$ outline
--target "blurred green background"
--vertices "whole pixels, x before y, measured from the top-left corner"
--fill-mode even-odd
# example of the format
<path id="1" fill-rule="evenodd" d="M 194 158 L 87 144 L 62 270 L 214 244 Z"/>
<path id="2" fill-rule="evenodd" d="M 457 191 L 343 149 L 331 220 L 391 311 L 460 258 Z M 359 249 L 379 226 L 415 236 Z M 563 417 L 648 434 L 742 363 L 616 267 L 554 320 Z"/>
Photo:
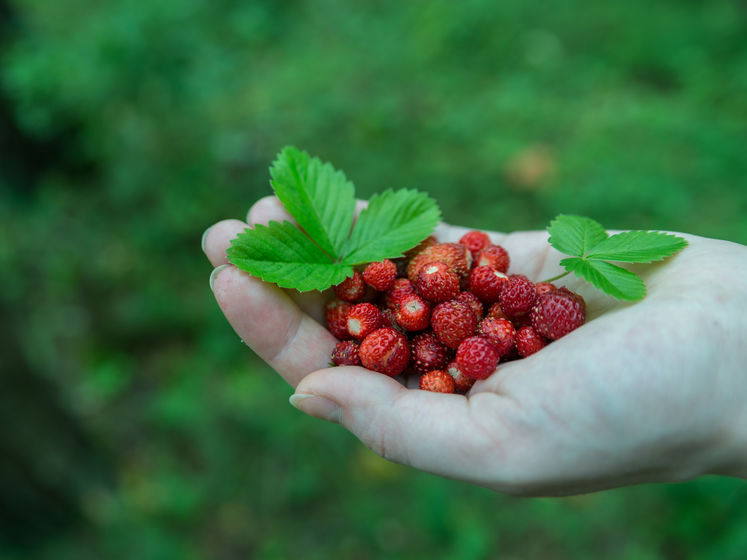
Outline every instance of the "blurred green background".
<path id="1" fill-rule="evenodd" d="M 0 277 L 0 365 L 2 378 L 0 448 L 0 559 L 403 558 L 692 558 L 743 559 L 747 550 L 747 484 L 727 478 L 705 478 L 684 484 L 639 486 L 566 499 L 513 499 L 381 461 L 340 428 L 303 416 L 286 403 L 291 390 L 247 349 L 225 323 L 208 289 L 209 265 L 198 248 L 203 229 L 223 217 L 243 218 L 252 201 L 269 193 L 267 167 L 280 147 L 291 142 L 347 171 L 363 197 L 388 187 L 421 187 L 438 199 L 448 222 L 499 230 L 543 228 L 557 212 L 589 214 L 611 228 L 666 228 L 747 243 L 747 7 L 743 1 L 497 2 L 472 0 L 395 2 L 186 0 L 0 0 Z"/>

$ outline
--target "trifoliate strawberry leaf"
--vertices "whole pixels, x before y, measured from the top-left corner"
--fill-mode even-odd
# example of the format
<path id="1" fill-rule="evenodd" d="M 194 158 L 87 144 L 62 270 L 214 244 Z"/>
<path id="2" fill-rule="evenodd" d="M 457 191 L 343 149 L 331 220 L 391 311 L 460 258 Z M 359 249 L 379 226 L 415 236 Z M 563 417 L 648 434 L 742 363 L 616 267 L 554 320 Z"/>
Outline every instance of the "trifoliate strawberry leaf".
<path id="1" fill-rule="evenodd" d="M 677 236 L 660 232 L 646 231 L 629 231 L 616 234 L 599 243 L 586 253 L 586 258 L 596 260 L 605 260 L 636 263 L 648 263 L 669 257 L 683 248 L 687 245 L 687 241 Z"/>
<path id="2" fill-rule="evenodd" d="M 645 284 L 636 274 L 606 261 L 613 261 L 635 263 L 648 263 L 669 257 L 686 246 L 687 241 L 677 236 L 660 232 L 644 231 L 630 231 L 617 234 L 610 237 L 599 223 L 589 218 L 569 215 L 559 215 L 548 226 L 550 244 L 557 250 L 573 257 L 561 260 L 560 264 L 566 268 L 567 272 L 549 280 L 556 280 L 572 272 L 613 297 L 632 301 L 643 298 L 646 293 Z"/>
<path id="3" fill-rule="evenodd" d="M 333 259 L 339 258 L 344 245 L 350 234 L 355 206 L 354 186 L 346 177 L 344 173 L 296 148 L 290 146 L 284 148 L 277 157 L 270 170 L 272 187 L 280 200 L 302 229 Z"/>
<path id="4" fill-rule="evenodd" d="M 371 198 L 367 208 L 362 211 L 345 248 L 344 262 L 352 265 L 399 257 L 430 235 L 440 220 L 440 211 L 435 201 L 424 193 L 409 189 L 403 189 L 396 191 L 388 190 Z"/>
<path id="5" fill-rule="evenodd" d="M 227 255 L 232 264 L 267 282 L 272 282 L 283 288 L 293 288 L 301 291 L 322 290 L 339 283 L 354 273 L 352 267 L 338 262 L 334 262 L 295 225 L 289 222 L 270 222 L 268 226 L 258 224 L 252 229 L 247 229 L 232 240 Z"/>
<path id="6" fill-rule="evenodd" d="M 565 254 L 581 257 L 590 249 L 606 239 L 608 235 L 602 225 L 592 219 L 574 215 L 567 215 L 561 214 L 556 217 L 547 228 L 550 235 L 549 242 L 555 249 Z"/>
<path id="7" fill-rule="evenodd" d="M 634 301 L 641 299 L 646 295 L 646 288 L 640 277 L 625 269 L 607 262 L 586 260 L 578 257 L 571 257 L 559 261 L 568 271 L 572 272 L 593 284 L 597 288 L 614 297 L 625 300 Z"/>
<path id="8" fill-rule="evenodd" d="M 298 224 L 270 222 L 269 226 L 258 225 L 241 233 L 233 240 L 227 254 L 231 263 L 257 277 L 285 288 L 294 288 L 300 291 L 323 290 L 339 283 L 353 274 L 353 266 L 400 256 L 430 235 L 440 219 L 440 212 L 434 201 L 424 194 L 413 190 L 389 191 L 380 196 L 374 196 L 352 229 L 355 205 L 354 186 L 341 171 L 293 147 L 286 147 L 278 155 L 271 168 L 272 185 L 279 199 Z"/>

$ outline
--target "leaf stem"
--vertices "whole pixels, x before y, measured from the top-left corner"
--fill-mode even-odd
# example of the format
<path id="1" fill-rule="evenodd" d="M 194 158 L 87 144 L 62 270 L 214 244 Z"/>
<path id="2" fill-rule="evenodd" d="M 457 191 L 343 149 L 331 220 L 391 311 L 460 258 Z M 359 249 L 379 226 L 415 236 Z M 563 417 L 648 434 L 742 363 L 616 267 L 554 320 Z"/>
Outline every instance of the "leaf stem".
<path id="1" fill-rule="evenodd" d="M 570 274 L 570 270 L 565 272 L 558 275 L 542 281 L 543 282 L 549 282 L 547 283 L 553 282 L 562 278 Z"/>

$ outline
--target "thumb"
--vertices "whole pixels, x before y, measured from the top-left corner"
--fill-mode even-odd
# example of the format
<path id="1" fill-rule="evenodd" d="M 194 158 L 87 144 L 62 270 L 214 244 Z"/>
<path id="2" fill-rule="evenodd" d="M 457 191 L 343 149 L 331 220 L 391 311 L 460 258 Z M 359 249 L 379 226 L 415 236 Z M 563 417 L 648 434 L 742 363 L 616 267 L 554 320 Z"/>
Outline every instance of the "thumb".
<path id="1" fill-rule="evenodd" d="M 507 420 L 515 413 L 513 402 L 494 393 L 480 393 L 469 397 L 407 389 L 390 377 L 358 367 L 336 367 L 316 371 L 305 377 L 298 385 L 290 401 L 296 408 L 311 415 L 342 424 L 372 450 L 386 459 L 440 475 L 498 488 L 502 487 L 495 479 L 512 479 L 507 443 L 510 436 Z"/>

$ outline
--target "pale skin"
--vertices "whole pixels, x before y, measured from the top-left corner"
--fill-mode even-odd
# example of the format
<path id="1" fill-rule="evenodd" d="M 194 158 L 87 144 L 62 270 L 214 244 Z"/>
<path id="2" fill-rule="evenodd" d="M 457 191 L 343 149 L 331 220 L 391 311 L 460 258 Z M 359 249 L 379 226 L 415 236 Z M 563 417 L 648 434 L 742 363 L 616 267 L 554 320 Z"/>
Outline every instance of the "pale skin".
<path id="1" fill-rule="evenodd" d="M 682 233 L 690 246 L 662 263 L 628 267 L 644 279 L 649 295 L 635 304 L 614 300 L 572 275 L 557 282 L 584 296 L 588 312 L 586 324 L 526 359 L 501 364 L 489 379 L 477 382 L 467 396 L 407 389 L 418 385 L 356 367 L 328 368 L 329 356 L 337 341 L 322 324 L 327 294 L 290 292 L 260 281 L 228 264 L 225 253 L 231 239 L 253 224 L 290 219 L 275 197 L 259 199 L 248 213 L 247 221 L 223 220 L 209 229 L 203 239 L 204 252 L 215 268 L 210 282 L 219 305 L 238 336 L 296 390 L 290 402 L 302 412 L 343 425 L 373 451 L 390 460 L 445 477 L 462 480 L 513 495 L 569 495 L 639 483 L 681 481 L 709 473 L 747 478 L 747 246 Z M 493 242 L 506 248 L 511 256 L 510 273 L 521 273 L 538 282 L 564 271 L 558 264 L 563 255 L 550 248 L 545 231 L 505 233 L 489 232 Z M 441 224 L 435 233 L 440 241 L 456 241 L 469 229 Z"/>

